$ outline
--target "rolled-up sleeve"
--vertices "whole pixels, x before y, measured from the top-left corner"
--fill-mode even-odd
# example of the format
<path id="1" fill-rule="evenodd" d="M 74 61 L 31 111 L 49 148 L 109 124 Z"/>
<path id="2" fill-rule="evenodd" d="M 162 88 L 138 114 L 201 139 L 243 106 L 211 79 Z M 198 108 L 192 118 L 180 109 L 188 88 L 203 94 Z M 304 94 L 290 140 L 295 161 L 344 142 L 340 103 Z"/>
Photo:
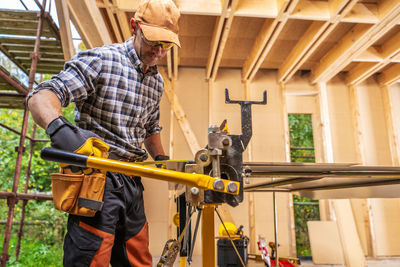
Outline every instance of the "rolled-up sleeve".
<path id="1" fill-rule="evenodd" d="M 146 138 L 151 135 L 156 134 L 161 132 L 162 128 L 163 127 L 159 126 L 160 114 L 159 107 L 158 104 L 154 111 L 150 116 L 149 119 L 145 125 L 146 133 Z"/>
<path id="2" fill-rule="evenodd" d="M 78 102 L 84 100 L 90 95 L 95 92 L 97 80 L 101 72 L 102 64 L 101 56 L 96 49 L 79 53 L 64 65 L 64 70 L 57 75 L 52 77 L 52 79 L 41 83 L 28 94 L 27 101 L 34 94 L 42 90 L 52 90 L 59 99 L 62 106 L 65 107 L 71 102 Z"/>

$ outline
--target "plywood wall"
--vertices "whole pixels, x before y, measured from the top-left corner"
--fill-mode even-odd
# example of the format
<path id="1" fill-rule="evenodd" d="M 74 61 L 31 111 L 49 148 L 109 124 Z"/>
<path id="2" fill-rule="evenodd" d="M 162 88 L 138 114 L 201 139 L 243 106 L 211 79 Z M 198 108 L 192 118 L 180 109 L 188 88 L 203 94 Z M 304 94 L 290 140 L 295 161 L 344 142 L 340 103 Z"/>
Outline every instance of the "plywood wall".
<path id="1" fill-rule="evenodd" d="M 185 113 L 191 128 L 200 146 L 205 147 L 207 139 L 207 129 L 210 124 L 219 125 L 224 119 L 228 119 L 228 126 L 231 134 L 240 134 L 240 107 L 236 104 L 225 104 L 224 89 L 228 87 L 231 99 L 240 100 L 245 98 L 244 84 L 242 83 L 240 70 L 230 69 L 220 69 L 216 80 L 211 83 L 205 80 L 205 68 L 180 68 L 178 78 L 174 83 L 174 88 L 177 98 Z M 351 202 L 351 210 L 347 205 L 345 213 L 353 216 L 342 221 L 342 234 L 350 231 L 357 236 L 360 250 L 366 255 L 400 255 L 400 249 L 396 241 L 400 236 L 400 223 L 399 200 L 365 200 Z M 253 137 L 250 144 L 252 161 L 286 161 L 284 122 L 281 107 L 282 103 L 281 88 L 277 82 L 275 71 L 260 71 L 249 85 L 249 100 L 261 100 L 263 91 L 268 90 L 268 104 L 264 106 L 253 106 Z M 364 151 L 365 164 L 374 165 L 392 165 L 381 90 L 376 81 L 372 78 L 357 87 L 357 103 L 359 103 L 360 119 L 359 125 L 365 147 L 359 151 Z M 333 157 L 334 162 L 355 162 L 359 161 L 355 128 L 350 91 L 342 77 L 338 76 L 326 85 L 328 100 Z M 317 87 L 309 83 L 309 76 L 299 74 L 285 86 L 287 106 L 287 112 L 313 114 L 314 136 L 317 159 L 323 160 L 324 147 L 322 146 L 321 123 Z M 159 255 L 168 237 L 168 183 L 144 179 L 146 211 L 150 225 L 150 241 L 151 250 L 154 255 Z M 172 156 L 176 159 L 193 159 L 192 153 L 176 118 L 171 117 L 169 101 L 164 97 L 161 104 L 161 125 L 163 126 L 162 139 L 167 154 L 170 146 L 173 150 Z M 278 205 L 278 231 L 281 255 L 293 256 L 293 228 L 290 210 L 291 204 L 291 194 L 279 193 L 277 197 Z M 254 197 L 256 238 L 260 234 L 270 241 L 274 240 L 272 193 L 256 193 Z M 244 225 L 244 231 L 248 236 L 250 224 L 249 215 L 248 197 L 245 193 L 244 202 L 237 208 L 228 208 L 237 225 Z M 390 91 L 395 102 L 394 110 L 400 112 L 400 86 L 391 86 Z M 199 237 L 195 253 L 201 254 Z M 394 118 L 396 127 L 400 125 L 398 116 Z M 216 217 L 216 233 L 220 225 Z M 247 150 L 244 155 L 246 161 L 249 157 Z M 169 139 L 172 132 L 172 147 Z M 252 240 L 253 244 L 258 240 Z"/>

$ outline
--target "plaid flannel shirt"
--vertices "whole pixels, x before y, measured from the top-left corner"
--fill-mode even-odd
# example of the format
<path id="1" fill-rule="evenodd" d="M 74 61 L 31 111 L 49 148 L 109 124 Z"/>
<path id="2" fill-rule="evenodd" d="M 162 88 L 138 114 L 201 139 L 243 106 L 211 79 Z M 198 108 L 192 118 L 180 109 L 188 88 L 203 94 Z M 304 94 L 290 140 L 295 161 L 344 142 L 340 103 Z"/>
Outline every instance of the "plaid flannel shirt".
<path id="1" fill-rule="evenodd" d="M 144 139 L 150 135 L 161 132 L 159 124 L 159 105 L 164 87 L 164 82 L 156 67 L 150 67 L 148 72 L 144 74 L 140 61 L 134 49 L 132 38 L 123 43 L 114 44 L 81 52 L 65 64 L 64 70 L 50 80 L 40 84 L 29 94 L 28 98 L 40 90 L 48 89 L 54 92 L 64 108 L 71 102 L 75 102 L 75 122 L 78 127 L 94 132 L 110 145 L 110 152 L 122 160 L 131 161 L 139 161 L 147 158 L 147 153 L 142 147 Z"/>

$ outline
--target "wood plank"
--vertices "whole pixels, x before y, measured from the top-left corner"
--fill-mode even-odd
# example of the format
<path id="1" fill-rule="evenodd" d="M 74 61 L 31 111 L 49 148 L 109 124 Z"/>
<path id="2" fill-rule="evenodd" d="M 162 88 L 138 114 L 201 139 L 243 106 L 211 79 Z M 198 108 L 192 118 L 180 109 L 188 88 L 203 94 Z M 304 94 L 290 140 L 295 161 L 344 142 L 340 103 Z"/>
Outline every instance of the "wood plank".
<path id="1" fill-rule="evenodd" d="M 278 71 L 278 78 L 279 82 L 284 82 L 291 78 L 295 71 L 297 71 L 300 66 L 298 64 L 301 59 L 314 44 L 315 42 L 321 35 L 326 29 L 329 25 L 329 22 L 314 21 L 309 27 L 301 39 L 297 42 L 295 46 L 280 67 Z M 291 73 L 290 77 L 287 76 Z M 296 64 L 298 66 L 296 69 Z"/>
<path id="2" fill-rule="evenodd" d="M 369 77 L 377 71 L 383 67 L 383 64 L 379 62 L 380 63 L 370 62 L 362 62 L 357 64 L 357 66 L 353 68 L 348 72 L 346 80 L 349 85 L 356 85 L 360 83 Z"/>
<path id="3" fill-rule="evenodd" d="M 173 79 L 176 80 L 178 79 L 178 73 L 179 57 L 178 55 L 179 49 L 175 44 L 172 49 L 172 53 L 173 53 L 172 57 L 173 61 Z"/>
<path id="4" fill-rule="evenodd" d="M 112 43 L 111 38 L 109 34 L 106 26 L 103 20 L 100 12 L 96 5 L 95 1 L 87 0 L 69 0 L 68 5 L 70 13 L 71 19 L 73 22 L 85 45 L 88 49 L 105 45 Z"/>
<path id="5" fill-rule="evenodd" d="M 358 3 L 353 7 L 352 11 L 347 14 L 342 20 L 342 22 L 355 23 L 369 23 L 373 24 L 379 22 L 378 13 L 378 5 L 376 4 L 362 3 Z"/>
<path id="6" fill-rule="evenodd" d="M 380 84 L 389 86 L 399 81 L 400 79 L 400 64 L 398 63 L 397 63 L 385 70 L 380 74 L 378 76 L 378 80 Z"/>
<path id="7" fill-rule="evenodd" d="M 323 158 L 323 163 L 333 163 L 334 161 L 333 149 L 330 122 L 330 118 L 329 114 L 330 114 L 328 97 L 327 88 L 325 82 L 317 84 L 318 93 L 319 113 L 320 113 L 322 136 Z"/>
<path id="8" fill-rule="evenodd" d="M 180 126 L 183 133 L 191 151 L 194 156 L 197 151 L 201 148 L 187 118 L 187 117 L 171 85 L 171 81 L 169 80 L 166 72 L 163 67 L 159 67 L 159 73 L 163 76 L 164 80 L 164 90 L 167 97 L 169 101 Z"/>
<path id="9" fill-rule="evenodd" d="M 365 164 L 365 147 L 363 133 L 361 129 L 361 122 L 358 96 L 357 87 L 353 85 L 349 85 L 351 86 L 348 86 L 349 94 L 350 106 L 351 110 L 352 122 L 354 136 L 355 146 L 356 158 L 357 162 L 362 163 L 360 164 Z"/>
<path id="10" fill-rule="evenodd" d="M 68 8 L 67 4 L 68 0 L 55 0 L 56 7 L 59 24 L 60 31 L 60 35 L 61 39 L 64 58 L 67 61 L 72 58 L 73 55 L 75 55 L 75 50 L 72 38 L 72 35 L 70 25 L 70 20 Z"/>
<path id="11" fill-rule="evenodd" d="M 393 117 L 398 115 L 394 113 L 393 107 L 393 103 L 391 91 L 389 86 L 385 85 L 381 87 L 383 102 L 384 112 L 386 124 L 389 140 L 389 144 L 391 153 L 392 165 L 395 166 L 400 166 L 400 151 L 399 142 L 398 137 L 399 139 L 400 134 L 395 126 Z"/>
<path id="12" fill-rule="evenodd" d="M 239 0 L 232 0 L 230 1 L 231 5 L 229 6 L 230 10 L 230 11 L 229 15 L 224 24 L 224 27 L 222 32 L 220 41 L 218 47 L 218 51 L 215 57 L 215 61 L 212 68 L 212 73 L 211 75 L 212 79 L 215 79 L 217 74 L 218 70 L 224 50 L 230 31 L 235 9 Z"/>
<path id="13" fill-rule="evenodd" d="M 32 47 L 34 46 L 35 42 L 35 38 L 12 37 L 7 36 L 1 36 L 0 39 L 0 43 L 3 45 L 32 45 Z M 58 40 L 41 39 L 40 46 L 43 47 L 49 46 L 53 47 L 56 46 L 61 48 L 61 46 Z"/>
<path id="14" fill-rule="evenodd" d="M 119 43 L 123 41 L 122 34 L 120 30 L 119 25 L 116 19 L 116 17 L 111 6 L 109 1 L 107 0 L 103 2 L 105 3 L 105 9 L 109 20 L 111 24 L 111 26 L 113 30 L 114 35 Z"/>
<path id="15" fill-rule="evenodd" d="M 400 2 L 391 1 L 390 3 L 386 2 L 380 2 L 380 10 L 386 10 L 380 14 L 381 19 L 378 23 L 371 26 L 367 25 L 359 24 L 355 26 L 321 59 L 319 64 L 311 70 L 313 75 L 312 82 L 314 83 L 329 80 L 351 62 L 354 58 L 365 50 L 386 33 L 400 21 Z"/>
<path id="16" fill-rule="evenodd" d="M 250 17 L 275 18 L 276 18 L 277 14 L 278 14 L 277 5 L 278 4 L 276 0 L 242 0 L 240 1 L 239 1 L 235 12 L 235 16 Z"/>
<path id="17" fill-rule="evenodd" d="M 290 15 L 291 18 L 301 19 L 312 20 L 327 21 L 331 18 L 329 2 L 327 1 L 320 1 L 304 0 L 300 0 L 298 4 L 294 10 Z"/>
<path id="18" fill-rule="evenodd" d="M 1 9 L 0 12 L 0 17 L 1 19 L 16 20 L 36 20 L 37 22 L 37 17 L 39 12 L 31 11 L 19 10 Z"/>
<path id="19" fill-rule="evenodd" d="M 336 221 L 341 242 L 343 248 L 345 263 L 347 267 L 358 267 L 367 266 L 365 257 L 364 256 L 354 220 L 350 202 L 349 200 L 334 200 L 333 204 L 336 216 Z"/>
<path id="20" fill-rule="evenodd" d="M 381 47 L 377 47 L 371 46 L 361 53 L 356 57 L 352 60 L 355 62 L 381 62 L 383 59 L 382 55 L 380 51 Z"/>
<path id="21" fill-rule="evenodd" d="M 15 35 L 19 35 L 36 36 L 36 29 L 30 29 L 14 28 L 8 27 L 10 28 L 0 28 L 0 34 Z M 48 30 L 44 30 L 41 36 L 44 37 L 54 38 L 58 37 L 53 33 L 55 32 Z"/>
<path id="22" fill-rule="evenodd" d="M 350 12 L 357 2 L 356 0 L 345 0 L 343 1 L 337 1 L 335 5 L 329 7 L 331 17 L 328 22 L 322 22 L 314 21 L 307 30 L 303 37 L 299 40 L 294 48 L 279 69 L 278 78 L 280 82 L 287 82 L 312 54 L 336 27 L 339 23 L 340 19 Z"/>
<path id="23" fill-rule="evenodd" d="M 206 67 L 206 79 L 210 79 L 212 71 L 214 64 L 216 55 L 218 50 L 218 46 L 221 38 L 223 27 L 228 10 L 228 6 L 230 2 L 229 0 L 224 0 L 222 5 L 222 9 L 221 16 L 219 16 L 214 27 L 214 29 L 212 37 L 210 50 Z"/>
<path id="24" fill-rule="evenodd" d="M 275 41 L 278 37 L 288 19 L 288 15 L 292 12 L 296 5 L 299 0 L 284 0 L 280 6 L 277 18 L 271 23 L 267 19 L 265 22 L 257 37 L 257 38 L 247 59 L 243 66 L 242 71 L 242 79 L 244 80 L 248 79 L 250 80 L 254 77 L 262 63 L 272 47 Z"/>
<path id="25" fill-rule="evenodd" d="M 337 225 L 336 221 L 308 221 L 307 224 L 311 250 L 314 264 L 334 264 L 343 265 L 344 261 L 343 248 L 341 242 Z"/>
<path id="26" fill-rule="evenodd" d="M 119 26 L 120 26 L 122 38 L 125 40 L 129 39 L 132 35 L 130 30 L 129 19 L 126 13 L 118 8 L 118 1 L 114 0 L 112 0 L 113 4 L 113 8 L 114 12 L 116 15 Z"/>

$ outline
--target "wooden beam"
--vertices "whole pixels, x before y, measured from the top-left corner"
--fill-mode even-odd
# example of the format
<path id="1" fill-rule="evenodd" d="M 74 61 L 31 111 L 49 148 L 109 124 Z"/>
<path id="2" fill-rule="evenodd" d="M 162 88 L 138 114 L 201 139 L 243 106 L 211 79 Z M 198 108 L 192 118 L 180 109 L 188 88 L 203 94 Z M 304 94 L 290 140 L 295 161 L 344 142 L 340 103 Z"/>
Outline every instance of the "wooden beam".
<path id="1" fill-rule="evenodd" d="M 215 61 L 215 58 L 218 50 L 223 28 L 224 23 L 226 19 L 226 16 L 228 12 L 228 8 L 230 1 L 231 0 L 224 0 L 222 5 L 222 9 L 221 16 L 218 17 L 216 23 L 214 27 L 214 31 L 212 37 L 211 45 L 207 63 L 206 70 L 206 79 L 210 79 L 211 75 Z"/>
<path id="2" fill-rule="evenodd" d="M 319 111 L 321 120 L 322 136 L 322 146 L 324 150 L 323 153 L 323 158 L 324 158 L 323 162 L 328 163 L 333 163 L 334 161 L 332 139 L 330 123 L 329 108 L 329 104 L 326 85 L 325 83 L 317 83 L 318 95 Z"/>
<path id="3" fill-rule="evenodd" d="M 105 45 L 112 43 L 111 38 L 108 31 L 106 26 L 103 20 L 100 12 L 96 5 L 95 1 L 89 0 L 69 0 L 68 5 L 71 18 L 76 28 L 85 44 L 88 49 Z"/>
<path id="4" fill-rule="evenodd" d="M 175 44 L 172 49 L 172 54 L 173 52 L 172 58 L 173 62 L 172 67 L 173 65 L 173 79 L 176 80 L 178 79 L 178 71 L 179 59 L 178 55 L 179 49 Z"/>
<path id="5" fill-rule="evenodd" d="M 289 15 L 296 6 L 298 0 L 283 0 L 281 4 L 278 9 L 279 11 L 276 19 L 273 20 L 272 23 L 267 19 L 259 33 L 247 59 L 242 68 L 242 79 L 245 80 L 249 79 L 250 80 L 254 77 L 262 63 L 272 47 L 279 35 L 282 30 L 288 19 Z"/>
<path id="6" fill-rule="evenodd" d="M 169 79 L 163 67 L 159 67 L 159 73 L 163 76 L 164 82 L 164 91 L 167 97 L 174 112 L 174 114 L 177 119 L 183 133 L 191 151 L 194 156 L 197 151 L 201 148 L 187 118 L 187 117 L 176 95 Z"/>
<path id="7" fill-rule="evenodd" d="M 172 57 L 171 53 L 172 55 L 172 50 L 169 50 L 167 53 L 167 75 L 170 80 L 172 79 Z"/>
<path id="8" fill-rule="evenodd" d="M 120 30 L 119 25 L 114 14 L 114 11 L 111 5 L 110 4 L 109 0 L 104 0 L 105 8 L 107 15 L 112 27 L 114 35 L 116 38 L 117 42 L 121 42 L 123 41 L 122 34 Z"/>
<path id="9" fill-rule="evenodd" d="M 357 88 L 355 86 L 351 85 L 349 87 L 348 85 L 349 93 L 349 97 L 352 117 L 352 121 L 354 137 L 356 157 L 357 162 L 363 164 L 365 164 L 366 160 L 365 159 L 365 147 L 363 133 L 361 129 L 361 122 L 359 104 Z"/>
<path id="10" fill-rule="evenodd" d="M 356 85 L 360 83 L 369 77 L 373 74 L 378 70 L 383 67 L 382 63 L 362 62 L 357 64 L 357 66 L 353 68 L 348 72 L 347 77 L 347 81 L 348 85 Z"/>
<path id="11" fill-rule="evenodd" d="M 329 10 L 330 16 L 329 20 L 324 22 L 318 21 L 314 21 L 307 30 L 306 32 L 297 43 L 279 69 L 278 74 L 278 80 L 281 82 L 287 82 L 312 54 L 336 27 L 339 23 L 340 19 L 350 12 L 357 2 L 357 0 L 336 0 L 333 2 L 329 2 Z"/>
<path id="12" fill-rule="evenodd" d="M 358 24 L 353 27 L 320 61 L 312 70 L 312 83 L 327 81 L 337 74 L 355 58 L 380 38 L 399 22 L 400 18 L 400 2 L 396 1 L 383 1 L 379 3 L 380 21 L 374 25 Z"/>
<path id="13" fill-rule="evenodd" d="M 395 64 L 378 75 L 378 80 L 381 85 L 385 85 L 389 86 L 399 81 L 400 81 L 400 64 L 398 63 Z"/>
<path id="14" fill-rule="evenodd" d="M 389 144 L 391 153 L 392 165 L 395 166 L 400 166 L 400 159 L 399 134 L 398 129 L 394 123 L 394 116 L 398 116 L 396 115 L 393 109 L 393 103 L 391 91 L 389 86 L 385 85 L 381 87 L 381 88 L 385 118 L 387 130 L 389 138 Z"/>
<path id="15" fill-rule="evenodd" d="M 230 3 L 230 10 L 229 15 L 224 24 L 224 26 L 221 37 L 218 47 L 218 51 L 215 57 L 215 61 L 212 68 L 212 76 L 211 74 L 212 79 L 215 79 L 217 74 L 220 63 L 224 50 L 230 31 L 235 9 L 239 0 L 231 0 Z"/>
<path id="16" fill-rule="evenodd" d="M 354 68 L 349 71 L 347 78 L 348 84 L 358 84 L 362 82 L 393 61 L 393 60 L 400 52 L 400 32 L 399 32 L 382 45 L 379 49 L 380 53 L 379 52 L 381 60 L 377 63 L 360 63 Z"/>
<path id="17" fill-rule="evenodd" d="M 350 201 L 348 200 L 332 200 L 335 212 L 336 217 L 336 221 L 344 253 L 345 263 L 347 267 L 356 267 L 367 266 L 366 261 L 361 245 L 360 240 L 358 236 Z"/>
<path id="18" fill-rule="evenodd" d="M 116 0 L 112 0 L 113 2 L 113 11 L 116 15 L 119 26 L 120 26 L 122 38 L 125 40 L 129 39 L 132 35 L 130 30 L 129 19 L 127 16 L 126 12 L 123 11 L 118 8 L 118 1 Z"/>
<path id="19" fill-rule="evenodd" d="M 70 25 L 70 18 L 67 4 L 68 0 L 55 0 L 56 7 L 59 24 L 60 31 L 60 35 L 62 46 L 65 61 L 68 61 L 74 54 L 75 56 L 75 51 L 72 36 Z"/>

